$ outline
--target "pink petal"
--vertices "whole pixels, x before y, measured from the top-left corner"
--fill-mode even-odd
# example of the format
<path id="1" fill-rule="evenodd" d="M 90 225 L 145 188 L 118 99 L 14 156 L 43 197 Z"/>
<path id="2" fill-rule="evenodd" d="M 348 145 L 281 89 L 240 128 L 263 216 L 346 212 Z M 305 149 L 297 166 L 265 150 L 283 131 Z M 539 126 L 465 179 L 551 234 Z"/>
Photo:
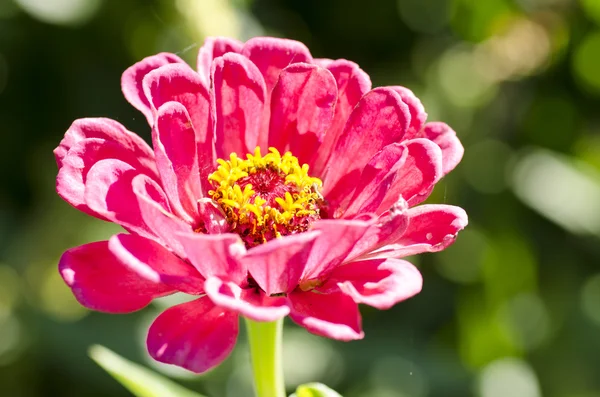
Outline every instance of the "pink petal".
<path id="1" fill-rule="evenodd" d="M 266 243 L 250 249 L 242 259 L 252 277 L 263 291 L 269 296 L 274 294 L 287 293 L 294 289 L 298 284 L 300 277 L 304 270 L 307 260 L 316 238 L 321 234 L 315 231 L 291 235 L 278 239 L 271 240 Z"/>
<path id="2" fill-rule="evenodd" d="M 319 66 L 327 68 L 335 78 L 338 91 L 338 97 L 335 106 L 335 113 L 332 122 L 318 151 L 316 151 L 313 158 L 309 163 L 314 176 L 322 177 L 325 172 L 325 165 L 352 111 L 362 96 L 366 94 L 371 88 L 371 82 L 369 76 L 354 63 L 346 60 L 341 59 L 339 60 L 315 60 Z"/>
<path id="3" fill-rule="evenodd" d="M 247 277 L 247 269 L 245 265 L 240 262 L 240 257 L 246 252 L 245 247 L 239 236 L 235 234 L 231 234 L 209 235 L 197 233 L 179 234 L 179 239 L 183 245 L 187 258 L 205 278 L 216 277 L 239 284 L 245 281 Z"/>
<path id="4" fill-rule="evenodd" d="M 331 270 L 344 261 L 359 240 L 372 225 L 374 221 L 331 219 L 317 221 L 313 224 L 312 229 L 322 232 L 315 241 L 301 276 L 300 289 L 305 285 L 310 285 L 312 280 L 322 280 L 328 275 Z"/>
<path id="5" fill-rule="evenodd" d="M 300 164 L 307 163 L 318 149 L 332 120 L 337 93 L 336 83 L 330 72 L 317 66 L 302 63 L 298 63 L 287 67 L 281 72 L 280 77 L 272 92 L 270 129 L 269 134 L 269 146 L 278 148 L 281 152 L 290 151 L 300 160 Z"/>
<path id="6" fill-rule="evenodd" d="M 286 316 L 289 312 L 289 307 L 287 306 L 285 298 L 276 298 L 267 297 L 263 292 L 257 292 L 253 289 L 243 289 L 233 282 L 226 282 L 217 277 L 211 277 L 205 281 L 204 287 L 207 295 L 216 305 L 238 313 L 247 318 L 257 321 L 274 321 Z"/>
<path id="7" fill-rule="evenodd" d="M 107 118 L 82 118 L 74 121 L 65 134 L 59 145 L 54 151 L 59 170 L 62 166 L 62 163 L 69 150 L 79 142 L 87 138 L 98 138 L 107 141 L 114 141 L 137 157 L 144 168 L 152 170 L 151 176 L 158 176 L 154 162 L 154 154 L 152 150 L 144 140 L 133 132 L 129 131 L 118 122 Z"/>
<path id="8" fill-rule="evenodd" d="M 409 223 L 408 227 L 401 237 L 400 237 L 367 256 L 371 258 L 396 258 L 409 256 L 425 252 L 436 252 L 444 249 L 451 245 L 454 241 L 458 232 L 468 225 L 468 219 L 464 210 L 458 207 L 447 205 L 422 205 L 408 210 Z"/>
<path id="9" fill-rule="evenodd" d="M 228 232 L 230 228 L 223 211 L 211 198 L 206 198 L 198 200 L 198 208 L 201 224 L 206 230 L 208 234 L 220 234 Z"/>
<path id="10" fill-rule="evenodd" d="M 256 65 L 264 77 L 268 94 L 272 91 L 279 77 L 281 71 L 292 63 L 310 63 L 312 57 L 307 47 L 300 42 L 292 40 L 267 37 L 258 37 L 248 40 L 245 44 L 241 53 Z"/>
<path id="11" fill-rule="evenodd" d="M 185 63 L 178 56 L 168 53 L 161 53 L 145 58 L 127 69 L 123 74 L 121 80 L 121 86 L 124 95 L 131 105 L 142 112 L 147 119 L 149 124 L 153 126 L 154 120 L 153 110 L 143 90 L 143 80 L 146 75 L 152 71 L 162 66 L 173 63 Z"/>
<path id="12" fill-rule="evenodd" d="M 397 303 L 413 296 L 420 292 L 422 287 L 422 277 L 418 270 L 409 262 L 397 259 L 375 259 L 349 263 L 335 269 L 328 281 L 319 291 L 328 292 L 331 288 L 332 292 L 338 288 L 353 299 L 357 303 L 367 304 L 381 310 L 389 309 Z"/>
<path id="13" fill-rule="evenodd" d="M 186 108 L 195 134 L 201 179 L 206 178 L 213 170 L 215 163 L 213 143 L 213 120 L 210 111 L 210 98 L 208 86 L 198 74 L 185 64 L 170 64 L 153 71 L 146 76 L 143 81 L 144 91 L 150 101 L 154 115 L 163 104 L 171 101 L 178 102 Z"/>
<path id="14" fill-rule="evenodd" d="M 156 157 L 156 162 L 164 189 L 175 212 L 183 218 L 190 222 L 197 218 L 197 199 L 202 198 L 202 191 L 195 140 L 194 130 L 186 108 L 178 102 L 167 102 L 159 108 L 156 123 L 153 129 L 153 140 Z"/>
<path id="15" fill-rule="evenodd" d="M 157 281 L 151 281 L 143 278 L 129 268 L 108 249 L 108 241 L 100 241 L 69 249 L 62 256 L 59 262 L 59 271 L 65 282 L 72 290 L 77 300 L 85 307 L 94 310 L 112 313 L 127 313 L 142 309 L 146 306 L 155 298 L 174 292 L 173 288 Z"/>
<path id="16" fill-rule="evenodd" d="M 387 87 L 381 87 L 371 91 L 362 98 L 353 110 L 328 162 L 325 178 L 323 182 L 324 196 L 328 200 L 333 213 L 338 206 L 343 207 L 345 202 L 349 201 L 357 179 L 361 171 L 373 155 L 389 144 L 401 141 L 410 123 L 410 116 L 407 105 L 402 102 L 399 94 Z"/>
<path id="17" fill-rule="evenodd" d="M 116 159 L 105 159 L 97 162 L 88 173 L 85 188 L 85 201 L 89 208 L 108 220 L 122 226 L 129 231 L 150 238 L 156 238 L 156 236 L 144 221 L 135 195 L 132 188 L 132 179 L 140 173 L 128 164 Z"/>
<path id="18" fill-rule="evenodd" d="M 207 37 L 203 45 L 198 52 L 197 65 L 198 72 L 206 82 L 209 87 L 210 81 L 211 67 L 213 60 L 229 52 L 240 53 L 244 43 L 234 39 L 223 37 Z"/>
<path id="19" fill-rule="evenodd" d="M 122 263 L 141 277 L 154 283 L 161 283 L 188 294 L 202 294 L 204 280 L 191 265 L 183 261 L 164 247 L 156 242 L 136 235 L 126 234 L 118 234 L 111 237 L 109 241 L 109 249 Z"/>
<path id="20" fill-rule="evenodd" d="M 89 208 L 85 201 L 85 186 L 88 176 L 90 170 L 98 161 L 106 159 L 117 159 L 128 164 L 132 168 L 136 169 L 138 172 L 153 176 L 155 172 L 154 168 L 147 168 L 141 160 L 145 159 L 134 152 L 133 152 L 118 142 L 99 138 L 86 138 L 75 143 L 68 152 L 67 156 L 63 158 L 62 165 L 57 176 L 56 187 L 59 196 L 76 208 L 84 212 L 102 219 L 106 219 L 104 216 Z"/>
<path id="21" fill-rule="evenodd" d="M 181 233 L 188 233 L 192 231 L 192 226 L 178 218 L 170 212 L 168 201 L 165 194 L 159 185 L 144 175 L 139 174 L 132 179 L 132 188 L 137 201 L 142 219 L 152 233 L 158 237 L 158 241 L 170 249 L 176 254 L 181 257 L 185 257 L 185 253 L 182 245 L 177 236 Z"/>
<path id="22" fill-rule="evenodd" d="M 418 133 L 422 130 L 427 118 L 427 114 L 421 102 L 410 89 L 400 86 L 393 86 L 389 88 L 393 88 L 401 97 L 404 103 L 408 105 L 409 110 L 411 117 L 411 122 L 403 139 L 411 139 L 417 136 Z"/>
<path id="23" fill-rule="evenodd" d="M 385 197 L 382 201 L 377 212 L 381 213 L 386 211 L 397 201 L 400 196 L 404 198 L 408 203 L 410 207 L 417 205 L 426 199 L 432 191 L 435 184 L 442 178 L 442 153 L 438 146 L 432 142 L 426 139 L 415 139 L 403 142 L 403 144 L 408 150 L 408 155 L 405 161 L 397 172 L 393 181 Z"/>
<path id="24" fill-rule="evenodd" d="M 462 158 L 464 151 L 463 147 L 455 132 L 447 125 L 441 122 L 430 122 L 425 125 L 423 132 L 424 136 L 437 144 L 442 149 L 443 167 L 443 175 L 445 175 L 455 168 Z"/>
<path id="25" fill-rule="evenodd" d="M 329 294 L 324 294 L 312 292 L 295 292 L 289 295 L 289 300 L 291 304 L 290 318 L 295 322 L 314 334 L 344 341 L 356 340 L 364 338 L 364 333 L 361 326 L 361 318 L 357 304 L 353 301 L 351 297 L 340 292 Z"/>
<path id="26" fill-rule="evenodd" d="M 214 60 L 213 65 L 213 93 L 211 107 L 215 115 L 216 153 L 218 158 L 228 158 L 233 151 L 243 158 L 248 153 L 252 153 L 259 144 L 263 146 L 267 141 L 259 143 L 259 135 L 261 134 L 262 116 L 266 100 L 265 86 L 263 78 L 256 66 L 243 56 L 232 53 L 228 53 L 223 56 Z"/>
<path id="27" fill-rule="evenodd" d="M 238 315 L 214 305 L 206 296 L 196 300 L 171 307 L 162 313 L 158 317 L 150 327 L 147 340 L 147 347 L 151 356 L 158 361 L 179 366 L 197 373 L 202 373 L 220 364 L 231 352 L 235 346 L 238 333 Z"/>
<path id="28" fill-rule="evenodd" d="M 385 147 L 374 155 L 365 166 L 356 184 L 356 189 L 347 209 L 344 213 L 343 208 L 338 207 L 336 215 L 351 217 L 361 213 L 375 212 L 379 207 L 386 196 L 398 173 L 405 163 L 408 156 L 408 150 L 404 144 L 393 143 Z M 396 193 L 396 198 L 400 195 Z"/>

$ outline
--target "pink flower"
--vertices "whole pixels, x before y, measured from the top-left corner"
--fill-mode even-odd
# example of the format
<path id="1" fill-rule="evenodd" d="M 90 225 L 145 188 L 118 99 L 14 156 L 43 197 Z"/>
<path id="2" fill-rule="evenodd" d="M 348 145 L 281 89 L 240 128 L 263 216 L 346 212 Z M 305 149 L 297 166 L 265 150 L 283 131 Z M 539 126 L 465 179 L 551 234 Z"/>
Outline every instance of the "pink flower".
<path id="1" fill-rule="evenodd" d="M 427 198 L 436 183 L 461 160 L 463 149 L 453 130 L 443 123 L 427 123 L 424 108 L 411 91 L 400 86 L 372 88 L 369 78 L 356 64 L 346 60 L 313 59 L 305 45 L 295 41 L 259 37 L 244 43 L 222 38 L 209 38 L 200 50 L 196 72 L 175 55 L 162 53 L 140 61 L 124 72 L 121 85 L 126 99 L 146 116 L 152 129 L 152 147 L 114 120 L 97 118 L 75 120 L 55 152 L 58 167 L 57 192 L 64 200 L 87 214 L 119 224 L 128 232 L 66 251 L 58 264 L 62 275 L 81 304 L 95 310 L 116 314 L 142 309 L 155 298 L 177 292 L 196 295 L 198 299 L 169 308 L 156 319 L 149 331 L 147 346 L 153 358 L 201 373 L 220 363 L 233 350 L 238 332 L 238 314 L 257 321 L 272 321 L 287 315 L 310 332 L 344 341 L 363 338 L 358 302 L 384 310 L 420 292 L 423 281 L 418 270 L 400 257 L 445 249 L 468 222 L 464 210 L 448 205 L 417 205 Z"/>

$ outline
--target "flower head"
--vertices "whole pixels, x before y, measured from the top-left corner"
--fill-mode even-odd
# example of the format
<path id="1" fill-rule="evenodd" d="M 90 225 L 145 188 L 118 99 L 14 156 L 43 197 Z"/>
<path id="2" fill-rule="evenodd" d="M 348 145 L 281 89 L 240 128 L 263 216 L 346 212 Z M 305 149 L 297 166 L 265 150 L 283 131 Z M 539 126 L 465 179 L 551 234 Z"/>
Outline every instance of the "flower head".
<path id="1" fill-rule="evenodd" d="M 258 321 L 272 321 L 287 315 L 312 333 L 342 340 L 363 338 L 358 303 L 385 309 L 420 292 L 423 279 L 415 267 L 400 257 L 445 249 L 467 223 L 466 213 L 456 206 L 419 204 L 429 196 L 435 184 L 461 160 L 463 149 L 454 132 L 444 123 L 427 123 L 424 108 L 411 91 L 400 86 L 372 88 L 369 78 L 356 64 L 345 60 L 313 59 L 305 46 L 296 41 L 259 37 L 243 43 L 223 38 L 209 38 L 200 50 L 195 71 L 175 55 L 163 53 L 146 58 L 123 72 L 122 87 L 125 98 L 145 115 L 152 130 L 152 147 L 114 120 L 97 118 L 75 120 L 54 152 L 58 164 L 57 191 L 64 200 L 85 213 L 120 225 L 128 232 L 65 251 L 59 263 L 60 272 L 78 300 L 88 308 L 115 314 L 140 310 L 157 297 L 179 292 L 198 296 L 195 300 L 166 309 L 150 327 L 147 344 L 153 358 L 201 373 L 220 363 L 232 351 L 238 334 L 238 315 Z"/>

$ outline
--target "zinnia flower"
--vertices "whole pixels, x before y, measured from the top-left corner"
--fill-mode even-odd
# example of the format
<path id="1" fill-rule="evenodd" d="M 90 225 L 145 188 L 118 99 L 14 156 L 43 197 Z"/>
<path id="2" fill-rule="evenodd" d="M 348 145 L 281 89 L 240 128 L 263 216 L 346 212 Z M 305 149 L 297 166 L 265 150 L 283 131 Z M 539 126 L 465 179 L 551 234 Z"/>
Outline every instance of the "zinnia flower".
<path id="1" fill-rule="evenodd" d="M 200 50 L 195 71 L 175 55 L 163 53 L 146 58 L 123 72 L 122 89 L 126 99 L 145 115 L 152 130 L 152 146 L 114 120 L 90 117 L 75 121 L 54 153 L 58 164 L 57 191 L 69 204 L 92 216 L 121 225 L 128 232 L 67 250 L 59 262 L 60 273 L 80 303 L 91 309 L 111 313 L 133 312 L 146 306 L 155 298 L 178 292 L 195 295 L 197 299 L 167 309 L 152 323 L 146 344 L 153 358 L 198 372 L 206 371 L 224 360 L 236 344 L 239 314 L 255 321 L 274 321 L 286 315 L 312 333 L 344 341 L 363 338 L 358 303 L 385 309 L 420 292 L 423 278 L 415 267 L 400 257 L 445 249 L 468 223 L 464 210 L 448 205 L 417 205 L 427 198 L 436 183 L 461 160 L 463 149 L 453 130 L 443 123 L 427 123 L 423 106 L 410 90 L 400 86 L 372 88 L 368 74 L 348 60 L 313 59 L 305 46 L 297 41 L 258 37 L 243 43 L 223 38 L 209 38 Z"/>

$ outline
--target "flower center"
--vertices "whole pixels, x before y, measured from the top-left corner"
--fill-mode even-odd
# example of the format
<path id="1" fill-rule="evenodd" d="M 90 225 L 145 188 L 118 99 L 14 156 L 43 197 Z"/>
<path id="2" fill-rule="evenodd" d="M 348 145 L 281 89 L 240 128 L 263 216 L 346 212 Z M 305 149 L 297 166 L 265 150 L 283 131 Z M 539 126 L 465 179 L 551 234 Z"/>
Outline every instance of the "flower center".
<path id="1" fill-rule="evenodd" d="M 274 238 L 306 231 L 313 221 L 320 218 L 320 207 L 323 201 L 319 191 L 322 184 L 321 180 L 308 175 L 308 165 L 299 165 L 298 159 L 288 151 L 282 156 L 276 148 L 269 148 L 269 153 L 263 156 L 257 146 L 253 154 L 247 154 L 247 160 L 239 158 L 236 153 L 232 153 L 229 160 L 218 159 L 219 168 L 208 177 L 214 189 L 208 193 L 224 212 L 232 231 L 240 235 L 248 248 L 256 246 Z"/>

